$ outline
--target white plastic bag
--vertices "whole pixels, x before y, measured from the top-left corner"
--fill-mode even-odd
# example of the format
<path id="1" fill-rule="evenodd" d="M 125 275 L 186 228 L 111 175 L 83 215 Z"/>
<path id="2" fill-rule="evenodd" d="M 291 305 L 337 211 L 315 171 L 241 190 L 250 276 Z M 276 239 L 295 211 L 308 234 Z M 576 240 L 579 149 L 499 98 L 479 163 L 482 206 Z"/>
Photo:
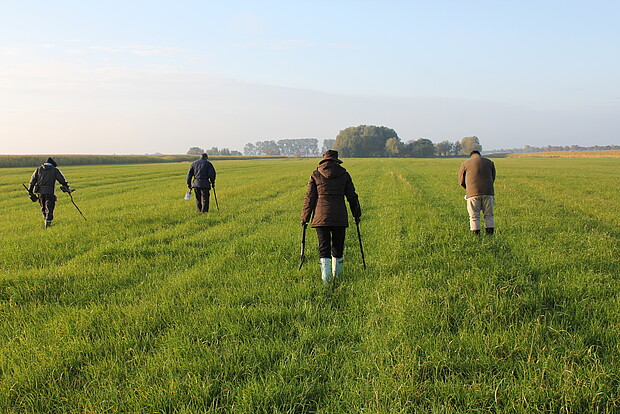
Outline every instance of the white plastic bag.
<path id="1" fill-rule="evenodd" d="M 184 197 L 184 200 L 189 201 L 191 199 L 191 195 L 192 191 L 191 190 L 187 191 L 187 192 Z"/>

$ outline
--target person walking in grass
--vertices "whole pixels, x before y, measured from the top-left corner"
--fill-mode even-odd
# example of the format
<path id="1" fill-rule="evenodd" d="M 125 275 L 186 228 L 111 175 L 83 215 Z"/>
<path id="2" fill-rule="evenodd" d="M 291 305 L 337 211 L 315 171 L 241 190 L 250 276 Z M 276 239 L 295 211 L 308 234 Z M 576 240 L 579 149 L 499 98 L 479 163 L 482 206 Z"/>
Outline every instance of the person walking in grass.
<path id="1" fill-rule="evenodd" d="M 72 191 L 62 172 L 57 168 L 57 164 L 50 156 L 46 162 L 39 166 L 33 173 L 29 183 L 28 193 L 37 193 L 38 199 L 46 228 L 51 226 L 54 216 L 55 204 L 57 200 L 55 186 L 56 181 L 60 182 L 62 191 L 71 193 Z"/>
<path id="2" fill-rule="evenodd" d="M 308 184 L 301 216 L 301 221 L 304 226 L 312 219 L 311 226 L 316 229 L 318 237 L 321 273 L 324 283 L 330 283 L 332 277 L 337 277 L 341 274 L 343 263 L 343 254 L 346 228 L 348 227 L 348 215 L 344 199 L 346 197 L 356 223 L 361 219 L 361 207 L 350 175 L 341 165 L 342 161 L 338 159 L 338 152 L 334 150 L 328 150 L 324 154 L 316 170 L 312 172 Z"/>
<path id="3" fill-rule="evenodd" d="M 189 189 L 195 191 L 196 205 L 197 212 L 206 213 L 210 210 L 209 209 L 210 189 L 215 187 L 216 171 L 212 164 L 208 159 L 208 155 L 204 152 L 200 158 L 192 163 L 187 174 L 187 184 Z"/>
<path id="4" fill-rule="evenodd" d="M 466 191 L 467 208 L 470 218 L 470 229 L 473 234 L 480 235 L 480 215 L 482 212 L 484 219 L 484 225 L 486 234 L 490 235 L 494 234 L 495 225 L 494 218 L 494 183 L 496 176 L 496 172 L 494 164 L 491 160 L 482 157 L 479 151 L 475 150 L 470 153 L 470 158 L 462 163 L 459 172 L 459 183 Z"/>

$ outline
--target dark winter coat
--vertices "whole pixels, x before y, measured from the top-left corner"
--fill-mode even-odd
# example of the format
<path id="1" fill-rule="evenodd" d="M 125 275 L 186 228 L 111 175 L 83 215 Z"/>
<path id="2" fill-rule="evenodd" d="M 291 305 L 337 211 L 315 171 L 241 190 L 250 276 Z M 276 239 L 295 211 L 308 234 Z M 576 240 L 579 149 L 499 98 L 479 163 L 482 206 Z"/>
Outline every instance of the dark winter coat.
<path id="1" fill-rule="evenodd" d="M 201 158 L 193 162 L 190 167 L 187 176 L 187 183 L 188 187 L 197 188 L 209 188 L 210 190 L 212 184 L 215 185 L 216 172 L 212 164 L 206 159 Z"/>
<path id="2" fill-rule="evenodd" d="M 48 195 L 55 194 L 55 182 L 57 181 L 62 185 L 68 187 L 69 185 L 61 171 L 49 163 L 45 163 L 36 169 L 31 178 L 29 185 L 29 189 L 39 194 Z"/>
<path id="3" fill-rule="evenodd" d="M 473 154 L 469 159 L 462 163 L 459 173 L 459 183 L 466 191 L 466 197 L 482 195 L 494 195 L 494 183 L 496 175 L 495 165 L 492 161 L 477 154 Z"/>
<path id="4" fill-rule="evenodd" d="M 361 217 L 361 209 L 350 174 L 339 164 L 333 161 L 322 161 L 317 168 L 311 175 L 308 185 L 301 216 L 301 221 L 305 223 L 310 221 L 313 214 L 311 226 L 316 227 L 336 226 L 343 227 L 348 227 L 348 215 L 344 199 L 346 197 L 354 217 Z"/>

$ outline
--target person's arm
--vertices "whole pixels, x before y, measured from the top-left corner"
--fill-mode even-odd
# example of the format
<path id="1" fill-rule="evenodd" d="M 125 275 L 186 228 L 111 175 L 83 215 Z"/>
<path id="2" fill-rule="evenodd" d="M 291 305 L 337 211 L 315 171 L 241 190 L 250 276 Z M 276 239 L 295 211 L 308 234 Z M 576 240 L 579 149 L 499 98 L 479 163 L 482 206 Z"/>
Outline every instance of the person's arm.
<path id="1" fill-rule="evenodd" d="M 193 167 L 195 166 L 192 164 L 189 169 L 186 179 L 188 188 L 192 189 L 192 181 L 194 174 Z"/>
<path id="2" fill-rule="evenodd" d="M 495 163 L 491 163 L 492 177 L 493 182 L 495 181 L 496 175 L 496 170 L 494 164 Z"/>
<path id="3" fill-rule="evenodd" d="M 459 184 L 462 188 L 466 189 L 466 171 L 463 163 L 460 168 L 458 176 L 459 176 Z"/>
<path id="4" fill-rule="evenodd" d="M 69 184 L 60 170 L 56 168 L 56 180 L 70 192 L 70 186 Z"/>
<path id="5" fill-rule="evenodd" d="M 308 223 L 311 219 L 313 213 L 316 207 L 318 197 L 318 193 L 316 183 L 311 175 L 307 188 L 304 200 L 304 204 L 302 209 L 301 220 L 302 224 Z"/>
<path id="6" fill-rule="evenodd" d="M 216 173 L 215 169 L 211 163 L 210 172 L 210 180 L 212 188 L 214 188 L 215 187 Z"/>
<path id="7" fill-rule="evenodd" d="M 355 190 L 355 188 L 351 178 L 347 173 L 348 177 L 347 181 L 345 185 L 345 195 L 349 203 L 352 214 L 354 217 L 357 224 L 362 214 L 358 196 Z"/>
<path id="8" fill-rule="evenodd" d="M 39 169 L 37 168 L 33 173 L 30 180 L 29 185 L 28 191 L 31 193 L 32 193 L 37 182 Z"/>

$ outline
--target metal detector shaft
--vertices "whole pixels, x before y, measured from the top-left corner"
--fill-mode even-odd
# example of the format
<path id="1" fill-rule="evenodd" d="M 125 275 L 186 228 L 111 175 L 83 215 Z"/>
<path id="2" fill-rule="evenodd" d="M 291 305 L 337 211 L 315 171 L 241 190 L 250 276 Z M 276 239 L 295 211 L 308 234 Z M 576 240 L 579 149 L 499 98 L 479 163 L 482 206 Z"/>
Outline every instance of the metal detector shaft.
<path id="1" fill-rule="evenodd" d="M 34 202 L 38 201 L 38 196 L 32 192 L 30 191 L 26 185 L 22 183 L 23 186 L 29 194 L 29 196 L 32 202 Z"/>
<path id="2" fill-rule="evenodd" d="M 73 204 L 84 219 L 85 221 L 87 220 L 86 218 L 81 211 L 77 205 L 74 201 L 73 199 L 72 192 L 67 193 L 69 194 L 72 204 Z"/>
<path id="3" fill-rule="evenodd" d="M 356 218 L 356 225 L 359 243 L 361 254 L 363 265 L 364 269 L 366 269 L 365 257 L 364 254 L 362 240 L 359 226 L 359 222 Z"/>
<path id="4" fill-rule="evenodd" d="M 218 211 L 220 210 L 219 208 L 218 199 L 217 201 L 217 196 L 216 192 L 215 187 L 212 187 L 213 191 L 216 204 L 216 206 Z"/>
<path id="5" fill-rule="evenodd" d="M 298 271 L 299 269 L 300 271 L 305 261 L 305 253 L 306 235 L 307 223 L 303 223 L 302 226 L 303 226 L 302 237 L 301 246 L 300 263 Z"/>

